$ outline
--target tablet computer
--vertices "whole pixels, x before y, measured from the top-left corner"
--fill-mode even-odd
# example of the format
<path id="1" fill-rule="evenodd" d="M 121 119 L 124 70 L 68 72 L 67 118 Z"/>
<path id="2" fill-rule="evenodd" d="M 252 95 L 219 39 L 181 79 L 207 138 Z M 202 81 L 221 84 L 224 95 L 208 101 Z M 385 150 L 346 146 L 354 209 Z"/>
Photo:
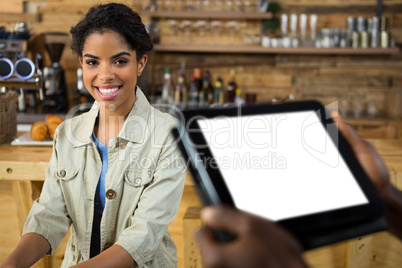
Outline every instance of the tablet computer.
<path id="1" fill-rule="evenodd" d="M 386 229 L 386 223 L 383 216 L 385 208 L 376 190 L 346 141 L 322 104 L 316 101 L 297 101 L 280 104 L 264 104 L 260 105 L 185 111 L 177 115 L 180 124 L 172 132 L 184 157 L 204 205 L 228 205 L 277 222 L 282 225 L 295 235 L 306 249 L 310 249 L 355 237 Z M 218 232 L 220 239 L 224 240 L 232 238 L 225 233 Z"/>

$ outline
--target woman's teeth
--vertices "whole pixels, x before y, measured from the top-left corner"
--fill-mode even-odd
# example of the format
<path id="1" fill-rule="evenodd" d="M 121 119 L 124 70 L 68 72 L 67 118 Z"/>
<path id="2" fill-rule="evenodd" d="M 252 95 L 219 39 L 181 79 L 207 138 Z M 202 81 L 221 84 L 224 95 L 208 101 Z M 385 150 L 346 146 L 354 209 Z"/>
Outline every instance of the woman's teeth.
<path id="1" fill-rule="evenodd" d="M 101 88 L 98 88 L 100 92 L 104 95 L 108 95 L 112 94 L 117 91 L 120 87 L 115 87 L 117 88 L 109 88 L 105 89 Z"/>

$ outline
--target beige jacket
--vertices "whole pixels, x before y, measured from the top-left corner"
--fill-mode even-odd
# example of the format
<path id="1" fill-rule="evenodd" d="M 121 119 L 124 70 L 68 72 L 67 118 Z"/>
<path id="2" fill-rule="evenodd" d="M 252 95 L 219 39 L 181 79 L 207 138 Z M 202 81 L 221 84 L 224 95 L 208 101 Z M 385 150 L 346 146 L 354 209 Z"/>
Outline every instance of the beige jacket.
<path id="1" fill-rule="evenodd" d="M 139 87 L 136 94 L 137 99 L 118 137 L 109 141 L 108 149 L 109 164 L 105 182 L 106 200 L 101 223 L 101 244 L 103 251 L 114 244 L 120 245 L 129 253 L 140 267 L 177 267 L 176 248 L 167 229 L 168 225 L 174 220 L 182 197 L 185 179 L 185 164 L 170 133 L 170 129 L 176 124 L 174 118 L 155 109 L 149 104 Z M 40 234 L 47 239 L 51 246 L 49 254 L 53 254 L 55 250 L 72 225 L 71 237 L 68 243 L 62 267 L 67 267 L 89 259 L 91 235 L 94 210 L 94 197 L 102 166 L 101 159 L 91 136 L 99 110 L 99 104 L 95 102 L 90 111 L 84 114 L 65 121 L 57 129 L 54 140 L 53 153 L 48 166 L 47 175 L 40 198 L 35 201 L 26 222 L 23 234 L 32 232 Z"/>

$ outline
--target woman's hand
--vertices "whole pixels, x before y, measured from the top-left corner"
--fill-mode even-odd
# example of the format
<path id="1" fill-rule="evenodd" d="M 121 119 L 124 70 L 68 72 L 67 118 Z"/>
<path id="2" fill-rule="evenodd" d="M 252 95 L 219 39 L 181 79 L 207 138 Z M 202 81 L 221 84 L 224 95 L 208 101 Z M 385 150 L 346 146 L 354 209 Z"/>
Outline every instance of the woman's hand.
<path id="1" fill-rule="evenodd" d="M 297 240 L 283 228 L 273 222 L 245 212 L 226 207 L 207 207 L 202 210 L 201 218 L 205 222 L 206 226 L 197 233 L 197 237 L 200 247 L 203 260 L 206 267 L 211 268 L 217 267 L 221 268 L 228 267 L 232 268 L 241 267 L 255 268 L 268 267 L 289 267 L 296 268 L 307 267 L 301 256 L 302 249 Z M 228 231 L 236 236 L 235 240 L 224 243 L 216 240 L 210 228 Z"/>

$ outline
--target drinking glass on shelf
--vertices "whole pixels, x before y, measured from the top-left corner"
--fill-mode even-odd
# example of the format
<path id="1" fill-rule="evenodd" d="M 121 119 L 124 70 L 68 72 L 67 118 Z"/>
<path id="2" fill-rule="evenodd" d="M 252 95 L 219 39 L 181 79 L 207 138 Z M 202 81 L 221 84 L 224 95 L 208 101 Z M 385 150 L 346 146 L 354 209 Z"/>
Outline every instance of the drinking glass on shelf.
<path id="1" fill-rule="evenodd" d="M 341 30 L 338 28 L 334 28 L 333 31 L 333 43 L 332 41 L 333 47 L 339 47 L 340 45 L 340 41 L 341 37 L 340 36 Z"/>
<path id="2" fill-rule="evenodd" d="M 338 103 L 339 107 L 339 111 L 343 117 L 347 117 L 348 114 L 350 109 L 350 97 L 348 93 L 343 93 L 340 98 L 339 102 Z"/>
<path id="3" fill-rule="evenodd" d="M 252 11 L 259 12 L 261 12 L 261 6 L 263 2 L 262 0 L 253 0 L 252 3 Z M 264 10 L 263 12 L 265 12 Z"/>
<path id="4" fill-rule="evenodd" d="M 340 30 L 339 45 L 341 48 L 345 48 L 349 46 L 350 40 L 349 30 L 345 28 L 341 28 Z"/>
<path id="5" fill-rule="evenodd" d="M 359 93 L 356 93 L 353 97 L 353 110 L 354 116 L 355 118 L 359 118 L 362 116 L 364 109 L 364 95 Z"/>
<path id="6" fill-rule="evenodd" d="M 300 14 L 299 26 L 300 28 L 300 37 L 302 42 L 306 41 L 306 31 L 307 19 L 307 15 L 305 14 Z"/>
<path id="7" fill-rule="evenodd" d="M 225 3 L 225 11 L 233 11 L 234 9 L 234 4 L 232 0 L 226 0 Z"/>
<path id="8" fill-rule="evenodd" d="M 291 14 L 290 17 L 290 21 L 291 39 L 291 43 L 293 47 L 298 47 L 299 45 L 299 40 L 297 36 L 297 28 L 298 18 L 297 14 Z"/>
<path id="9" fill-rule="evenodd" d="M 188 11 L 194 11 L 194 0 L 184 0 L 186 1 L 185 4 L 185 10 Z"/>
<path id="10" fill-rule="evenodd" d="M 210 0 L 202 0 L 202 4 L 201 9 L 205 11 L 211 11 L 211 4 Z"/>
<path id="11" fill-rule="evenodd" d="M 194 8 L 196 11 L 200 11 L 201 10 L 202 0 L 194 0 Z"/>
<path id="12" fill-rule="evenodd" d="M 321 28 L 322 37 L 321 42 L 321 46 L 324 48 L 329 48 L 333 47 L 333 29 L 329 28 L 323 28 L 322 30 Z"/>
<path id="13" fill-rule="evenodd" d="M 164 9 L 164 1 L 160 0 L 155 2 L 157 3 L 155 4 L 156 6 L 156 10 L 161 11 L 165 10 Z"/>
<path id="14" fill-rule="evenodd" d="M 197 25 L 197 26 L 199 33 L 200 36 L 204 36 L 206 32 L 207 28 L 207 24 L 205 20 L 199 20 L 194 23 Z"/>
<path id="15" fill-rule="evenodd" d="M 229 32 L 230 38 L 230 43 L 233 44 L 234 39 L 236 31 L 238 30 L 238 26 L 237 21 L 233 20 L 228 20 L 230 21 L 227 21 L 225 26 L 228 32 Z"/>
<path id="16" fill-rule="evenodd" d="M 243 0 L 243 7 L 242 11 L 243 10 L 246 12 L 250 12 L 254 10 L 252 1 L 250 0 Z"/>
<path id="17" fill-rule="evenodd" d="M 176 20 L 174 19 L 169 19 L 168 22 L 170 30 L 170 35 L 174 36 L 177 35 L 178 25 Z"/>
<path id="18" fill-rule="evenodd" d="M 243 1 L 241 0 L 234 0 L 233 5 L 234 3 L 233 9 L 236 11 L 242 11 L 243 9 Z"/>
<path id="19" fill-rule="evenodd" d="M 297 38 L 297 21 L 298 19 L 297 14 L 291 14 L 290 17 L 290 25 L 291 37 L 293 38 Z"/>
<path id="20" fill-rule="evenodd" d="M 212 20 L 210 23 L 210 27 L 214 37 L 214 41 L 216 45 L 217 44 L 219 43 L 219 39 L 220 33 L 222 30 L 222 22 L 219 20 Z"/>
<path id="21" fill-rule="evenodd" d="M 253 45 L 257 45 L 261 44 L 261 35 L 257 34 L 253 34 L 255 35 L 252 35 L 252 43 Z"/>
<path id="22" fill-rule="evenodd" d="M 185 8 L 185 0 L 176 0 L 176 8 L 174 8 L 178 11 L 183 11 Z"/>
<path id="23" fill-rule="evenodd" d="M 311 39 L 312 41 L 316 41 L 316 31 L 317 19 L 317 15 L 315 14 L 311 14 L 310 17 L 310 27 Z"/>
<path id="24" fill-rule="evenodd" d="M 224 9 L 224 0 L 214 0 L 213 5 L 213 10 L 216 11 L 223 11 Z"/>
<path id="25" fill-rule="evenodd" d="M 164 10 L 168 11 L 172 11 L 173 8 L 175 4 L 172 0 L 164 0 Z"/>
<path id="26" fill-rule="evenodd" d="M 368 101 L 367 106 L 367 113 L 369 117 L 375 117 L 379 114 L 378 101 L 377 99 L 372 99 Z"/>
<path id="27" fill-rule="evenodd" d="M 243 43 L 247 45 L 253 44 L 253 37 L 249 34 L 243 34 Z"/>
<path id="28" fill-rule="evenodd" d="M 192 21 L 190 20 L 184 19 L 186 20 L 182 20 L 179 26 L 179 31 L 180 29 L 183 33 L 185 37 L 185 42 L 189 43 L 191 41 L 191 37 L 190 35 L 192 27 Z"/>

